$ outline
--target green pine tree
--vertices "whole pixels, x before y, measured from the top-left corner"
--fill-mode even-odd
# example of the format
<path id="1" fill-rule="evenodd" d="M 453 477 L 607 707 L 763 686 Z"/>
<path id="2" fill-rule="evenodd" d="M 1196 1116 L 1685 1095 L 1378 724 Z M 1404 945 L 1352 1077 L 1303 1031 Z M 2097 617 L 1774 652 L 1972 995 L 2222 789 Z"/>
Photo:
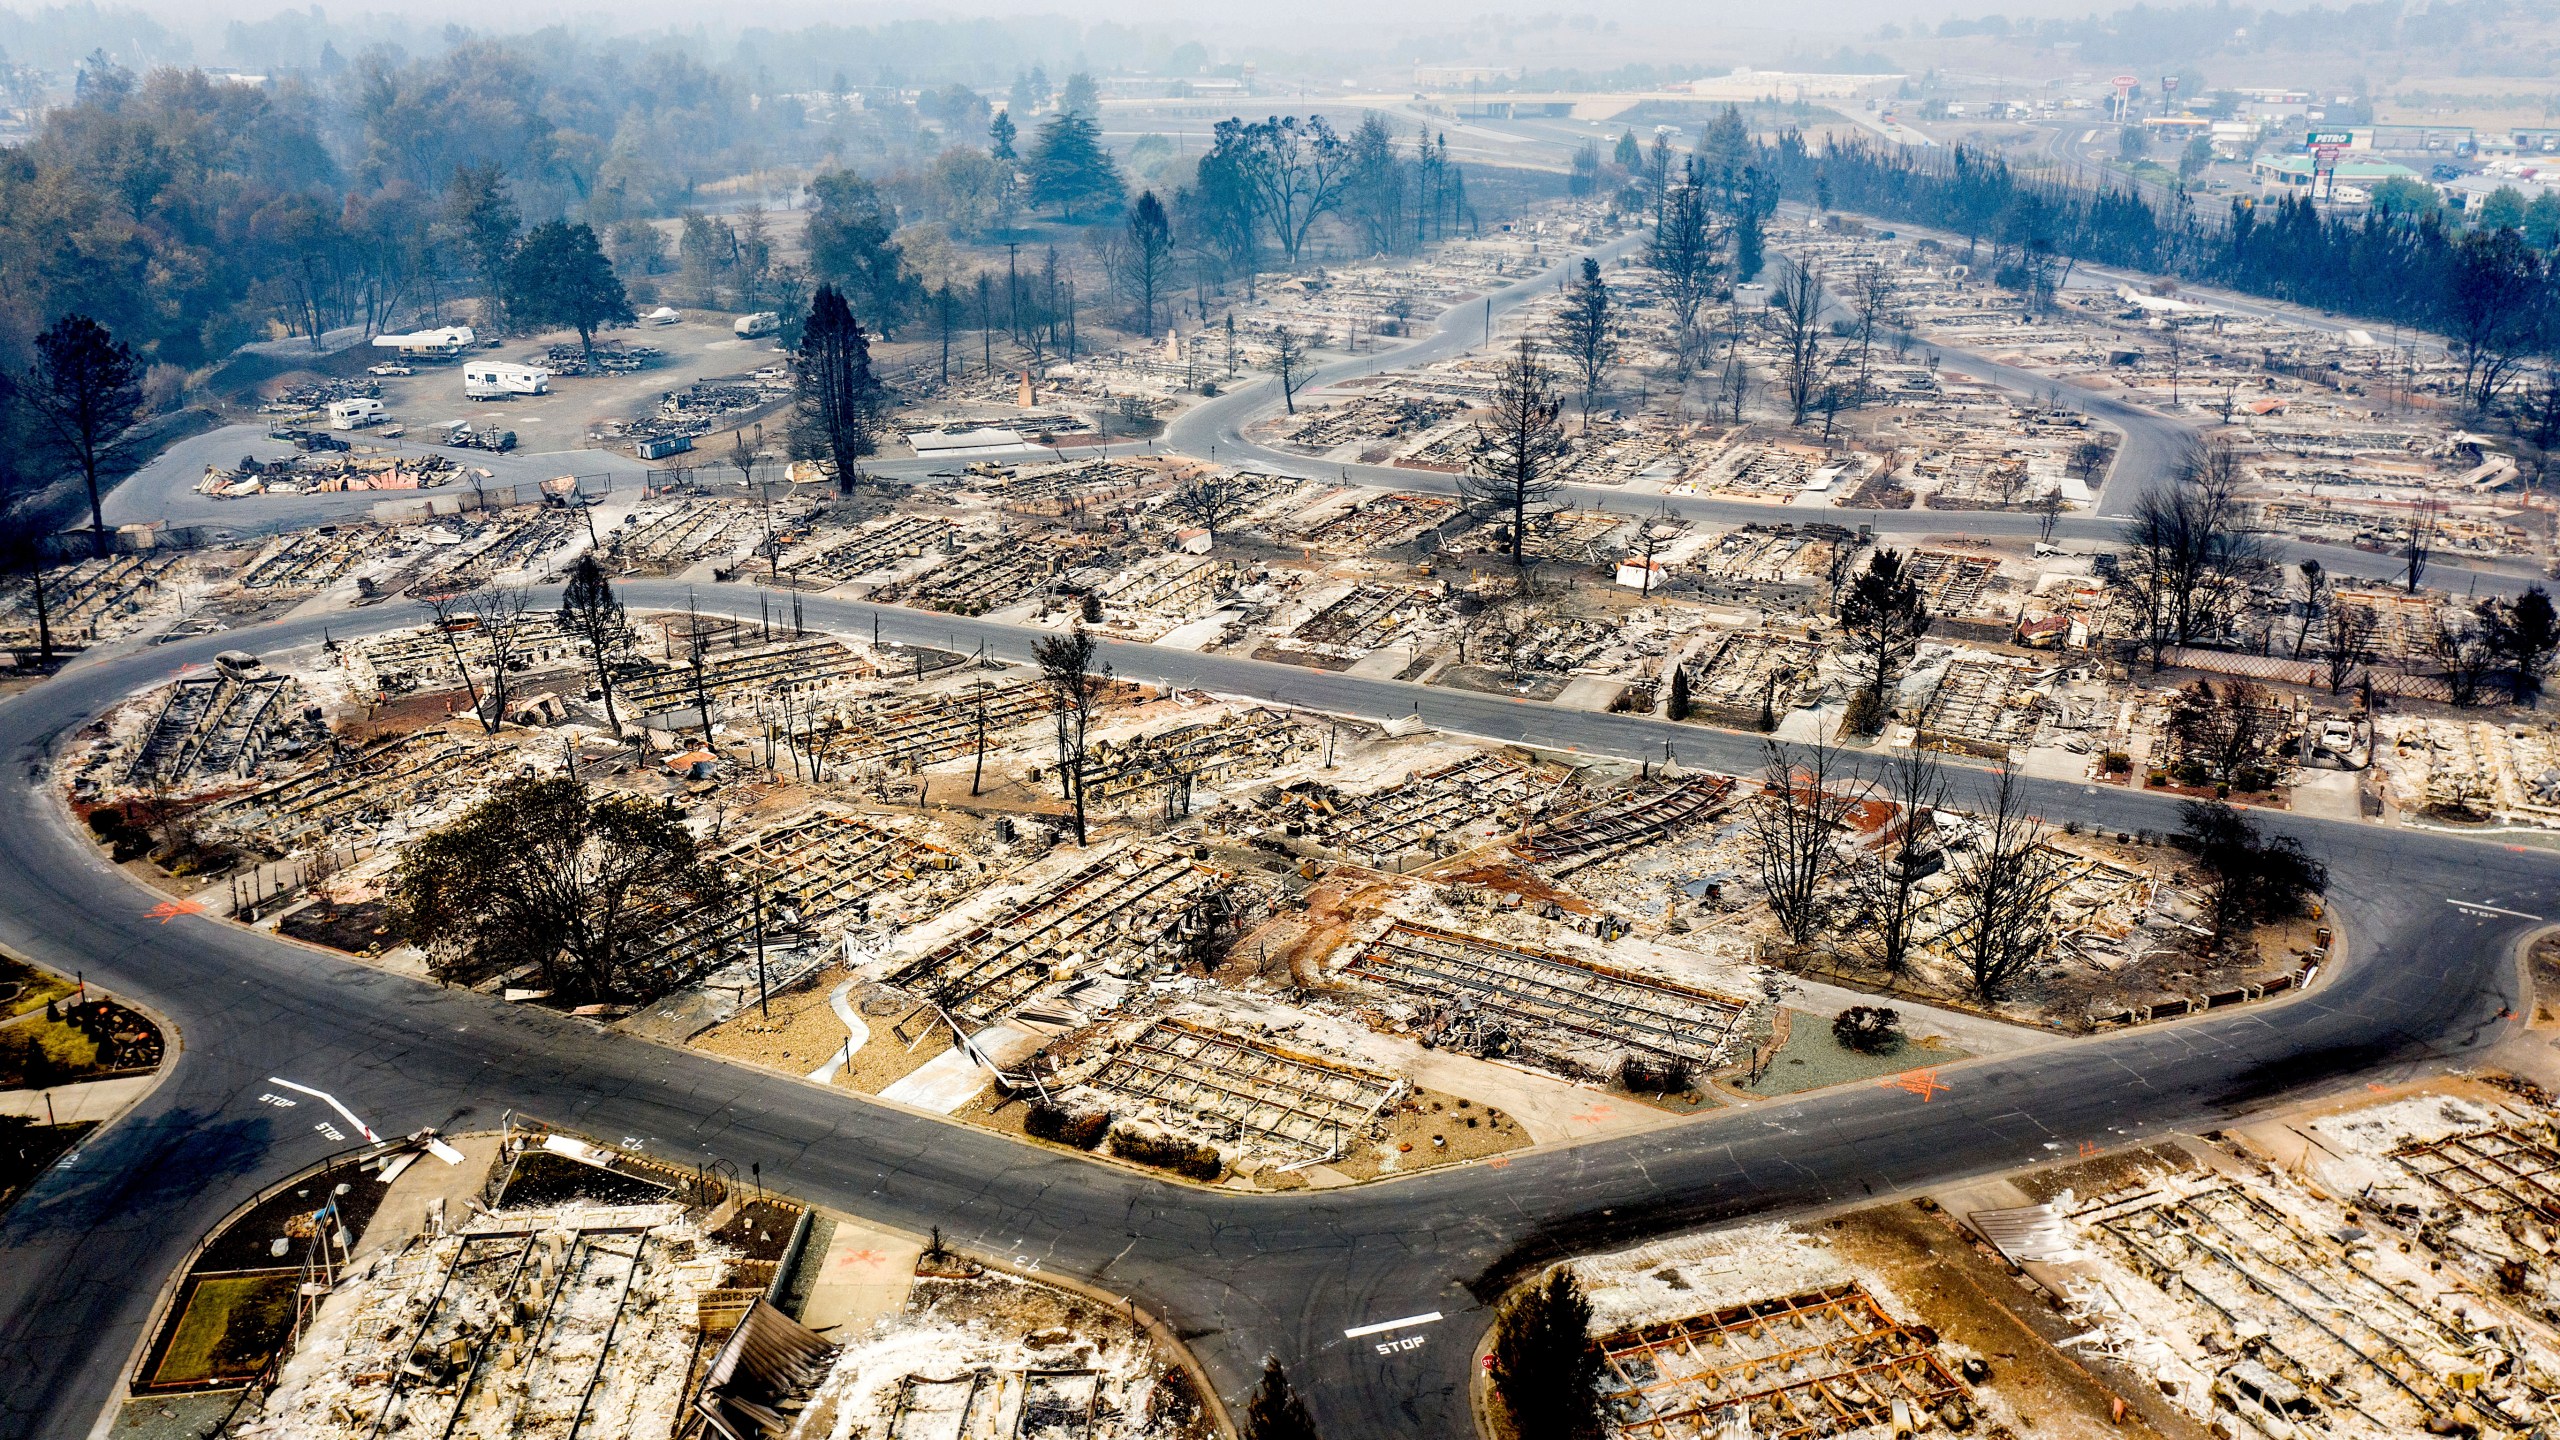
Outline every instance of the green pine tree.
<path id="1" fill-rule="evenodd" d="M 1123 196 L 1123 183 L 1111 156 L 1101 145 L 1099 127 L 1090 116 L 1076 111 L 1061 111 L 1044 124 L 1036 136 L 1028 160 L 1032 201 L 1036 205 L 1056 207 L 1063 222 L 1075 223 L 1081 210 L 1087 219 L 1116 208 Z"/>
<path id="2" fill-rule="evenodd" d="M 820 172 L 807 187 L 813 203 L 805 234 L 809 271 L 816 279 L 836 286 L 857 315 L 863 316 L 883 339 L 893 338 L 896 330 L 923 305 L 924 286 L 895 239 L 896 215 L 869 180 L 844 169 Z"/>
<path id="3" fill-rule="evenodd" d="M 636 320 L 623 285 L 591 227 L 551 220 L 530 230 L 508 264 L 506 306 L 512 320 L 531 327 L 561 327 L 575 330 L 591 361 L 595 331 L 608 324 L 629 325 Z"/>

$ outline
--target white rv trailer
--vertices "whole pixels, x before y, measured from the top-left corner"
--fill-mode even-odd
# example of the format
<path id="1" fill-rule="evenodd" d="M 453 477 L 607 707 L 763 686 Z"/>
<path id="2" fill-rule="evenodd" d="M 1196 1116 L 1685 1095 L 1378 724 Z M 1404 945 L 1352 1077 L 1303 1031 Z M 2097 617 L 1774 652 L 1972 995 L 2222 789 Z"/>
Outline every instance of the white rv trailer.
<path id="1" fill-rule="evenodd" d="M 451 326 L 408 333 L 377 335 L 372 340 L 373 347 L 396 350 L 406 357 L 449 360 L 457 357 L 473 346 L 477 337 L 470 326 Z"/>
<path id="2" fill-rule="evenodd" d="M 495 361 L 476 360 L 465 363 L 463 374 L 466 398 L 481 400 L 547 394 L 552 372 L 546 368 Z"/>
<path id="3" fill-rule="evenodd" d="M 332 430 L 349 431 L 365 428 L 389 419 L 389 412 L 382 401 L 376 398 L 354 397 L 331 402 L 326 408 Z"/>

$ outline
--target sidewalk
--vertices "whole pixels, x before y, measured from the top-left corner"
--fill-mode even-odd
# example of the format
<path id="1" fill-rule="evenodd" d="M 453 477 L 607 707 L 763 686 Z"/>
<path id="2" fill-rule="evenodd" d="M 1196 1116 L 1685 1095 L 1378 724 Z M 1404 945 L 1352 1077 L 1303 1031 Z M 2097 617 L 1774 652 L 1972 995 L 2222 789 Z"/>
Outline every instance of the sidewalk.
<path id="1" fill-rule="evenodd" d="M 801 1323 L 831 1337 L 837 1344 L 848 1344 L 869 1333 L 878 1322 L 893 1318 L 903 1309 L 924 1247 L 915 1237 L 865 1223 L 843 1212 L 822 1212 L 822 1220 L 833 1225 L 800 1316 Z"/>
<path id="2" fill-rule="evenodd" d="M 1901 996 L 1884 996 L 1804 977 L 1789 975 L 1790 991 L 1782 1003 L 1787 1007 L 1827 1021 L 1853 1005 L 1887 1006 L 1902 1015 L 1904 1032 L 1914 1037 L 1937 1035 L 1975 1056 L 2011 1054 L 2072 1038 L 2058 1032 L 1931 1005 L 1925 1001 Z"/>
<path id="3" fill-rule="evenodd" d="M 112 1119 L 153 1085 L 157 1075 L 136 1075 L 54 1087 L 50 1091 L 30 1089 L 0 1091 L 0 1115 L 22 1116 L 43 1120 L 48 1114 L 47 1100 L 49 1095 L 54 1123 L 105 1122 Z"/>

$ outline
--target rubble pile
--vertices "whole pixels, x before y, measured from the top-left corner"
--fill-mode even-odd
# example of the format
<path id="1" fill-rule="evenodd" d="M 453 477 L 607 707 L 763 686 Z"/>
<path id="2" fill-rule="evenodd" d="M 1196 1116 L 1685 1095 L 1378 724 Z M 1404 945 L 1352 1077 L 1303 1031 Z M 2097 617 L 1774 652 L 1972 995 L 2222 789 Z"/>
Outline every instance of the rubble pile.
<path id="1" fill-rule="evenodd" d="M 262 1411 L 233 1432 L 263 1440 L 332 1440 L 377 1428 L 392 1435 L 429 1427 L 456 1436 L 567 1435 L 573 1425 L 619 1436 L 667 1436 L 676 1428 L 701 1325 L 698 1308 L 723 1277 L 725 1258 L 677 1204 L 494 1210 L 376 1258 L 339 1283 L 281 1373 Z"/>

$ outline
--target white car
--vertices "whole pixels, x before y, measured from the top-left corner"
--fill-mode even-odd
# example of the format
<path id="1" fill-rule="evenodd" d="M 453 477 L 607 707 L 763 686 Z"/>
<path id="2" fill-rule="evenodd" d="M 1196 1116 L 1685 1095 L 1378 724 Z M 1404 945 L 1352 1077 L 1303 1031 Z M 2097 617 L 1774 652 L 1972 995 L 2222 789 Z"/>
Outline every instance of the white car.
<path id="1" fill-rule="evenodd" d="M 405 364 L 389 363 L 380 363 L 368 367 L 367 374 L 379 377 L 405 377 L 414 375 L 414 368 Z"/>

